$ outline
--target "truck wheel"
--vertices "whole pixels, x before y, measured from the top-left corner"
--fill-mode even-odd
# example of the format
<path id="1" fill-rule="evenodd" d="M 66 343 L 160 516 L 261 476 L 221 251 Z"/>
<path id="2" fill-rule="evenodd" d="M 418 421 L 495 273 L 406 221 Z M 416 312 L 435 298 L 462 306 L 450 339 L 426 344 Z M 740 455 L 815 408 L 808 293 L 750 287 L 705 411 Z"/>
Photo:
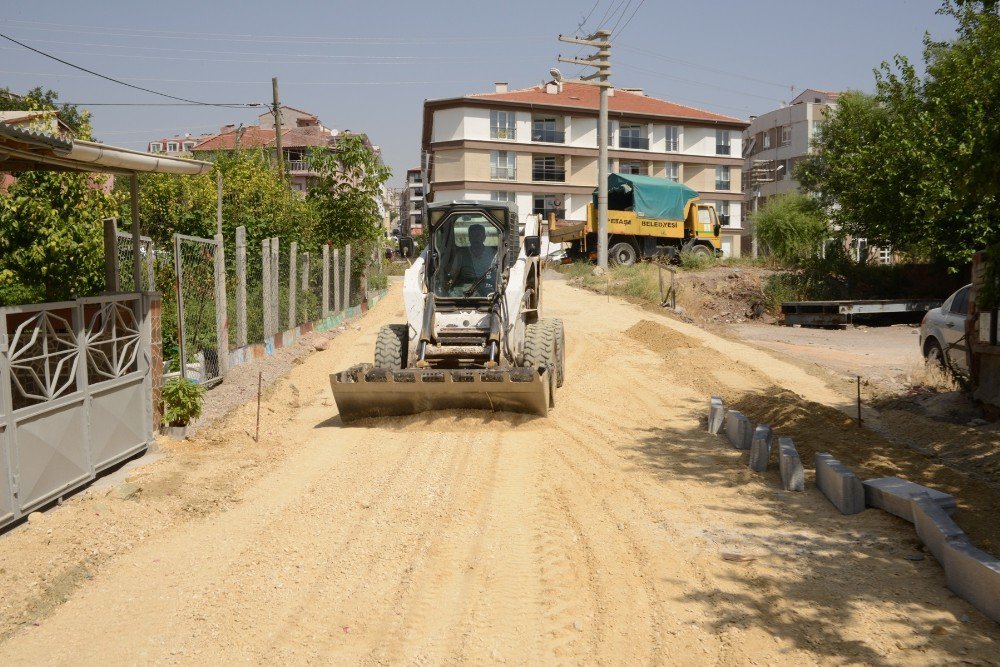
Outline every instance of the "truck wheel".
<path id="1" fill-rule="evenodd" d="M 638 254 L 634 246 L 626 242 L 620 242 L 613 245 L 609 251 L 609 260 L 613 265 L 620 266 L 629 266 L 635 264 L 638 259 Z"/>
<path id="2" fill-rule="evenodd" d="M 529 367 L 537 369 L 538 367 L 545 366 L 551 369 L 550 373 L 557 373 L 556 365 L 555 342 L 554 330 L 545 319 L 526 325 L 523 354 L 523 365 Z"/>
<path id="3" fill-rule="evenodd" d="M 711 259 L 714 255 L 711 249 L 704 245 L 700 244 L 697 244 L 692 247 L 690 251 L 693 255 L 707 259 Z"/>
<path id="4" fill-rule="evenodd" d="M 554 347 L 556 386 L 562 388 L 565 378 L 565 343 L 564 328 L 562 320 L 558 318 L 546 318 L 542 320 L 552 331 Z"/>
<path id="5" fill-rule="evenodd" d="M 374 359 L 375 368 L 383 368 L 397 370 L 406 368 L 407 364 L 408 340 L 408 324 L 391 324 L 382 326 L 377 337 Z"/>

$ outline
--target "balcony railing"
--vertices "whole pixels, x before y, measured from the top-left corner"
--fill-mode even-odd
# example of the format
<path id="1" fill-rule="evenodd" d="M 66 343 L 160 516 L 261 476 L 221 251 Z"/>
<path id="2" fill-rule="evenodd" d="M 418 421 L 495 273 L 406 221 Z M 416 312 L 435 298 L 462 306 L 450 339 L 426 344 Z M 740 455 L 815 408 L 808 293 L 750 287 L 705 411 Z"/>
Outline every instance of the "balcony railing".
<path id="1" fill-rule="evenodd" d="M 555 182 L 565 182 L 566 169 L 563 167 L 550 167 L 534 166 L 532 172 L 532 181 Z"/>
<path id="2" fill-rule="evenodd" d="M 715 189 L 718 191 L 726 191 L 730 190 L 731 184 L 731 180 L 719 180 L 717 179 L 715 183 Z"/>
<path id="3" fill-rule="evenodd" d="M 619 147 L 625 149 L 636 149 L 649 150 L 649 142 L 648 138 L 629 136 L 622 135 L 619 139 Z"/>
<path id="4" fill-rule="evenodd" d="M 288 163 L 290 172 L 301 172 L 310 171 L 309 166 L 307 161 L 303 160 L 290 160 Z"/>
<path id="5" fill-rule="evenodd" d="M 565 132 L 561 131 L 540 129 L 532 129 L 532 141 L 536 142 L 557 143 L 565 143 Z"/>
<path id="6" fill-rule="evenodd" d="M 509 127 L 491 126 L 491 139 L 510 140 L 516 140 L 516 127 Z"/>
<path id="7" fill-rule="evenodd" d="M 716 155 L 731 155 L 731 149 L 730 145 L 716 144 Z"/>
<path id="8" fill-rule="evenodd" d="M 515 167 L 505 167 L 491 166 L 491 180 L 514 180 L 516 177 L 516 171 Z"/>

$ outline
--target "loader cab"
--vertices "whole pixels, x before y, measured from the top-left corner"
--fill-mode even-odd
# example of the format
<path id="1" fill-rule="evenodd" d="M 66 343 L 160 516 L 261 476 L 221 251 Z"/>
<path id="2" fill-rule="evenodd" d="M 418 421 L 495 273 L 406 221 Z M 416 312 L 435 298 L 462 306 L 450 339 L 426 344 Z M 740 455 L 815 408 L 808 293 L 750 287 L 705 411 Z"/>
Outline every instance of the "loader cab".
<path id="1" fill-rule="evenodd" d="M 431 230 L 426 277 L 428 290 L 438 298 L 448 300 L 487 300 L 494 296 L 509 256 L 510 221 L 517 218 L 504 204 L 469 202 L 455 202 L 428 206 Z"/>

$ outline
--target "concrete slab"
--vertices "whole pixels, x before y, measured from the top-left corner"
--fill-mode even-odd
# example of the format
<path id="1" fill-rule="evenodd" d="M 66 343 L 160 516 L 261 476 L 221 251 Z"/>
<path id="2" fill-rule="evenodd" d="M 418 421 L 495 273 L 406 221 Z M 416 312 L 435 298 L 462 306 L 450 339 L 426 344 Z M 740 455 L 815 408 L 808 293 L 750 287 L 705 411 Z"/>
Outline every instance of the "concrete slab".
<path id="1" fill-rule="evenodd" d="M 710 400 L 708 423 L 708 432 L 714 435 L 719 433 L 723 426 L 725 410 L 721 397 L 713 396 Z"/>
<path id="2" fill-rule="evenodd" d="M 788 491 L 804 491 L 805 485 L 804 467 L 791 437 L 779 437 L 778 459 L 783 488 Z"/>
<path id="3" fill-rule="evenodd" d="M 827 453 L 817 453 L 815 459 L 817 487 L 842 514 L 849 515 L 860 513 L 866 509 L 864 487 L 860 479 L 846 467 Z"/>
<path id="4" fill-rule="evenodd" d="M 772 446 L 773 435 L 772 430 L 769 425 L 762 424 L 757 426 L 754 432 L 751 444 L 751 452 L 749 462 L 749 467 L 756 472 L 765 472 L 768 468 Z"/>
<path id="5" fill-rule="evenodd" d="M 749 450 L 751 446 L 753 434 L 753 428 L 749 419 L 741 413 L 735 410 L 731 410 L 726 413 L 726 433 L 729 440 L 734 448 L 742 450 Z"/>
<path id="6" fill-rule="evenodd" d="M 911 501 L 913 505 L 912 512 L 916 532 L 923 543 L 939 562 L 943 562 L 943 551 L 945 541 L 955 539 L 967 539 L 966 535 L 944 510 L 926 493 L 920 493 L 912 496 Z"/>
<path id="7" fill-rule="evenodd" d="M 946 512 L 950 514 L 954 512 L 956 505 L 955 499 L 952 495 L 897 477 L 886 477 L 864 481 L 865 502 L 867 506 L 880 508 L 913 523 L 912 498 L 915 494 L 925 493 Z"/>
<path id="8" fill-rule="evenodd" d="M 1000 560 L 977 548 L 965 539 L 944 540 L 942 545 L 943 563 L 947 584 L 950 590 L 966 600 L 994 621 L 1000 623 Z"/>

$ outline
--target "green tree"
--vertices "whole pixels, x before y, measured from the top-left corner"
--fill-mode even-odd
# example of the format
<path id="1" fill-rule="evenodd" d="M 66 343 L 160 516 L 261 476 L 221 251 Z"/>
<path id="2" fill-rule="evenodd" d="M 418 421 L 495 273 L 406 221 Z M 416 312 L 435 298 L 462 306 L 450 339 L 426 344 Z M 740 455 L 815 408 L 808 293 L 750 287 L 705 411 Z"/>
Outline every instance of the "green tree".
<path id="1" fill-rule="evenodd" d="M 770 198 L 762 208 L 750 217 L 758 238 L 771 252 L 777 258 L 788 263 L 799 264 L 815 258 L 820 255 L 822 244 L 830 235 L 827 217 L 821 205 L 813 198 L 800 194 L 788 194 Z"/>
<path id="2" fill-rule="evenodd" d="M 99 188 L 103 177 L 87 174 L 39 171 L 20 173 L 5 195 L 0 197 L 0 305 L 66 300 L 78 296 L 94 295 L 104 289 L 103 258 L 103 218 L 114 215 L 114 199 Z"/>
<path id="3" fill-rule="evenodd" d="M 91 131 L 90 114 L 85 110 L 81 111 L 75 105 L 63 104 L 58 104 L 58 93 L 49 89 L 44 90 L 40 87 L 36 87 L 21 95 L 16 94 L 7 88 L 0 88 L 0 110 L 10 110 L 31 111 L 48 110 L 57 112 L 59 118 L 71 128 L 77 138 L 86 139 L 91 139 Z"/>
<path id="4" fill-rule="evenodd" d="M 1000 113 L 1000 22 L 995 1 L 969 0 L 958 2 L 946 1 L 939 12 L 955 17 L 959 35 L 951 42 L 935 42 L 925 37 L 923 77 L 904 57 L 897 56 L 893 64 L 884 63 L 876 73 L 876 92 L 871 96 L 854 93 L 841 96 L 836 114 L 824 123 L 817 142 L 818 154 L 800 165 L 796 175 L 807 189 L 818 194 L 828 206 L 833 222 L 846 233 L 869 238 L 869 242 L 944 261 L 954 270 L 968 263 L 973 252 L 998 239 L 1000 232 L 1000 160 L 995 159 L 1000 146 L 1000 126 L 995 119 Z"/>

